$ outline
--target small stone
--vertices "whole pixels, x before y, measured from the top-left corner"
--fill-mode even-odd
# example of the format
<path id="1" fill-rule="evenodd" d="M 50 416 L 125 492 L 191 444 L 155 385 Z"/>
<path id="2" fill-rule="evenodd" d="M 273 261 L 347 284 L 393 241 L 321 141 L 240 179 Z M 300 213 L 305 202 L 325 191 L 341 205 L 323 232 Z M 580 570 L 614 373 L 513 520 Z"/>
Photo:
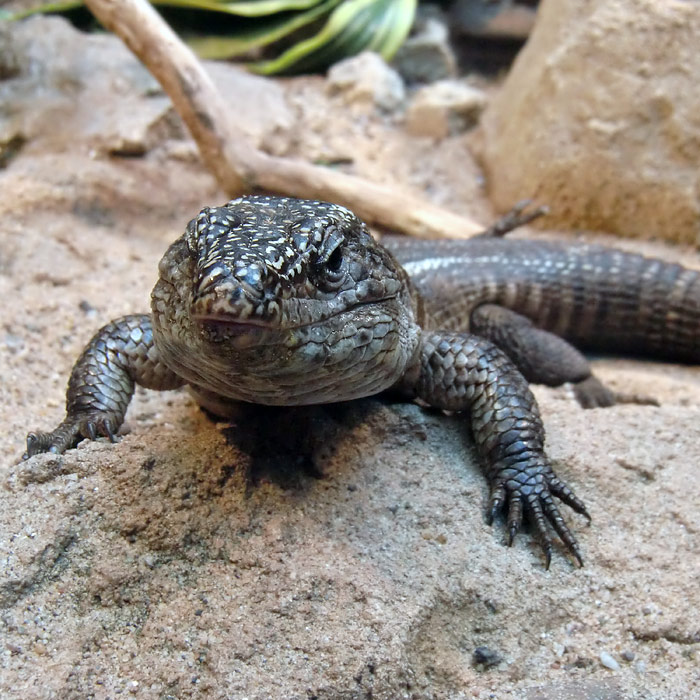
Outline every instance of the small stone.
<path id="1" fill-rule="evenodd" d="M 398 72 L 389 66 L 385 62 L 378 54 L 371 52 L 365 52 L 340 62 L 331 67 L 328 72 L 328 87 L 332 93 L 342 93 L 348 102 L 372 104 L 386 111 L 393 111 L 401 105 L 405 98 L 405 88 L 402 80 Z"/>
<path id="2" fill-rule="evenodd" d="M 473 663 L 483 665 L 486 669 L 497 665 L 503 661 L 502 655 L 488 647 L 484 646 L 478 646 L 472 653 Z"/>
<path id="3" fill-rule="evenodd" d="M 419 17 L 414 26 L 413 32 L 399 49 L 392 61 L 392 65 L 396 68 L 405 81 L 409 83 L 433 83 L 440 80 L 454 77 L 457 73 L 457 62 L 449 40 L 449 32 L 445 22 L 435 17 Z"/>
<path id="4" fill-rule="evenodd" d="M 10 332 L 7 332 L 3 339 L 5 347 L 12 352 L 16 352 L 24 347 L 24 339 L 20 336 Z"/>
<path id="5" fill-rule="evenodd" d="M 634 652 L 630 650 L 625 650 L 621 652 L 621 657 L 624 661 L 628 662 L 632 662 L 635 658 L 635 656 L 636 656 Z"/>
<path id="6" fill-rule="evenodd" d="M 462 81 L 446 80 L 425 87 L 416 92 L 406 114 L 406 126 L 408 131 L 414 135 L 441 138 L 464 131 L 475 126 L 486 104 L 486 97 L 484 93 Z"/>
<path id="7" fill-rule="evenodd" d="M 566 668 L 588 668 L 595 662 L 591 658 L 583 656 L 578 656 L 571 664 L 567 664 Z"/>
<path id="8" fill-rule="evenodd" d="M 79 309 L 84 313 L 90 315 L 94 315 L 96 311 L 95 307 L 87 300 L 84 299 L 79 302 Z"/>
<path id="9" fill-rule="evenodd" d="M 605 651 L 601 651 L 599 657 L 601 664 L 607 668 L 611 670 L 616 671 L 620 670 L 619 664 L 616 660 L 612 655 Z"/>

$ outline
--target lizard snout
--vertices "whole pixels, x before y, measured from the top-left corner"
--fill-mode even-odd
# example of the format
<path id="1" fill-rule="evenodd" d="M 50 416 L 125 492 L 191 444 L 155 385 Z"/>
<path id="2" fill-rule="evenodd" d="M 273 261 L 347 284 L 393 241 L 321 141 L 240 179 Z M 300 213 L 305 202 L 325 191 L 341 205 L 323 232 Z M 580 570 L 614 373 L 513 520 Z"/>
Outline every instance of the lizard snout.
<path id="1" fill-rule="evenodd" d="M 235 268 L 233 275 L 243 292 L 253 299 L 258 300 L 263 300 L 269 287 L 268 282 L 268 269 L 264 262 L 262 261 Z"/>
<path id="2" fill-rule="evenodd" d="M 193 291 L 191 311 L 194 317 L 204 319 L 216 317 L 220 321 L 223 317 L 233 322 L 269 322 L 270 299 L 274 294 L 268 268 L 264 261 L 239 261 L 234 267 L 220 263 L 201 271 L 198 281 Z"/>

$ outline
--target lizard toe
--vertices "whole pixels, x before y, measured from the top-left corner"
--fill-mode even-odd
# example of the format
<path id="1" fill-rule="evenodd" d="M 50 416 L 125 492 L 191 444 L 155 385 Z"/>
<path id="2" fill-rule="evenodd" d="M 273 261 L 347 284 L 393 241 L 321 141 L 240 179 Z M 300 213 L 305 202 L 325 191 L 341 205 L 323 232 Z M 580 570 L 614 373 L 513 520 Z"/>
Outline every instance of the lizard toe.
<path id="1" fill-rule="evenodd" d="M 23 461 L 37 454 L 49 452 L 57 454 L 61 454 L 74 447 L 84 438 L 95 440 L 99 437 L 108 437 L 112 443 L 117 441 L 114 417 L 109 414 L 98 412 L 91 412 L 87 414 L 70 415 L 54 430 L 50 432 L 30 432 L 26 439 L 26 450 L 22 457 Z"/>

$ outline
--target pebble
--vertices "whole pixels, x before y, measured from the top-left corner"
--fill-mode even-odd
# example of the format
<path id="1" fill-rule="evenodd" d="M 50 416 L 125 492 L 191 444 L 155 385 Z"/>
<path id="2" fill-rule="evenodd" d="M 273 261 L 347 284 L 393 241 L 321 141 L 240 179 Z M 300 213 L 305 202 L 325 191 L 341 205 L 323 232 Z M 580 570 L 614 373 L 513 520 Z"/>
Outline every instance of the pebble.
<path id="1" fill-rule="evenodd" d="M 482 664 L 484 667 L 489 668 L 498 665 L 503 659 L 502 655 L 488 647 L 484 646 L 480 646 L 473 650 L 472 656 L 474 664 Z"/>
<path id="2" fill-rule="evenodd" d="M 601 651 L 599 657 L 600 661 L 602 665 L 611 670 L 616 671 L 620 670 L 620 665 L 612 655 L 605 651 Z"/>
<path id="3" fill-rule="evenodd" d="M 429 84 L 443 79 L 454 78 L 457 74 L 457 60 L 451 46 L 448 27 L 446 20 L 434 17 L 418 17 L 414 26 L 414 30 L 397 52 L 392 63 L 405 81 L 412 84 L 419 83 L 425 83 Z"/>
<path id="4" fill-rule="evenodd" d="M 365 52 L 339 62 L 330 68 L 327 75 L 329 88 L 332 93 L 342 93 L 348 102 L 361 103 L 372 103 L 377 107 L 387 112 L 397 109 L 403 102 L 405 98 L 405 87 L 403 81 L 398 72 L 389 66 L 377 53 Z"/>
<path id="5" fill-rule="evenodd" d="M 462 132 L 476 125 L 480 115 L 486 105 L 486 96 L 484 92 L 462 81 L 452 80 L 443 80 L 424 87 L 415 93 L 406 113 L 406 127 L 410 134 L 435 138 L 442 138 Z"/>

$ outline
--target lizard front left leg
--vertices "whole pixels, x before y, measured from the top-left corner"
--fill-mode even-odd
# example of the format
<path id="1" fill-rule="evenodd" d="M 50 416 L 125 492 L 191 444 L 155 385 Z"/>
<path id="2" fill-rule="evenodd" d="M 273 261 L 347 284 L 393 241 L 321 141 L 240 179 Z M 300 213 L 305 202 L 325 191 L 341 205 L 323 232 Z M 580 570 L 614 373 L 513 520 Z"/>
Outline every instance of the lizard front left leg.
<path id="1" fill-rule="evenodd" d="M 90 341 L 73 367 L 66 395 L 66 417 L 54 430 L 46 433 L 28 433 L 25 459 L 42 451 L 61 453 L 74 446 L 83 438 L 95 439 L 99 434 L 114 440 L 134 391 L 135 383 L 151 389 L 168 390 L 182 386 L 184 382 L 161 361 L 154 343 L 150 316 L 145 314 L 125 316 L 115 320 L 100 329 Z"/>
<path id="2" fill-rule="evenodd" d="M 525 379 L 503 352 L 488 340 L 473 335 L 448 332 L 435 332 L 424 335 L 418 366 L 408 376 L 415 396 L 440 409 L 456 411 L 469 411 L 474 436 L 490 484 L 489 523 L 502 507 L 506 507 L 510 544 L 520 529 L 524 514 L 533 522 L 545 552 L 547 569 L 551 561 L 552 542 L 549 527 L 553 528 L 581 566 L 583 561 L 577 541 L 564 520 L 555 501 L 554 495 L 590 520 L 585 505 L 562 480 L 557 477 L 544 450 L 544 431 L 536 401 Z"/>

